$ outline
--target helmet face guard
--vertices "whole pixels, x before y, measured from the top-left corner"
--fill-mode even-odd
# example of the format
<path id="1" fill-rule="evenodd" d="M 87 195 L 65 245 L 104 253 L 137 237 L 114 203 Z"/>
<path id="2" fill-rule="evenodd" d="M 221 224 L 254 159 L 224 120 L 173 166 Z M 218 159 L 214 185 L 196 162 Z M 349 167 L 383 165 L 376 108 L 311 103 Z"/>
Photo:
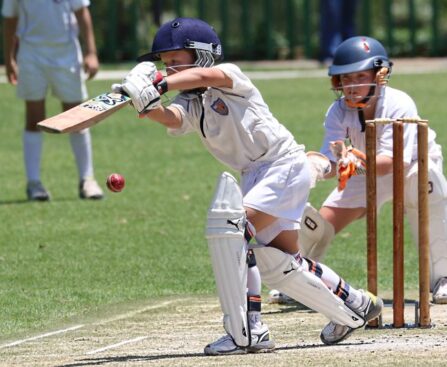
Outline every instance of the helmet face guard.
<path id="1" fill-rule="evenodd" d="M 342 86 L 341 81 L 341 75 L 359 72 L 369 70 L 373 70 L 377 73 L 374 82 L 370 84 L 370 89 L 367 96 L 355 100 L 345 97 L 345 103 L 348 108 L 362 109 L 368 107 L 371 103 L 372 98 L 380 95 L 381 86 L 387 85 L 392 69 L 392 63 L 389 59 L 386 51 L 380 42 L 372 38 L 364 36 L 356 36 L 348 39 L 341 43 L 335 51 L 333 63 L 329 68 L 328 74 L 331 76 L 332 89 L 341 97 L 343 93 L 343 88 L 357 88 L 366 85 L 356 85 Z"/>
<path id="2" fill-rule="evenodd" d="M 209 67 L 213 66 L 215 62 L 221 60 L 223 57 L 221 42 L 213 28 L 208 24 L 200 19 L 190 18 L 177 18 L 162 25 L 155 36 L 152 47 L 152 51 L 137 58 L 138 62 L 147 61 L 160 61 L 160 53 L 165 52 L 187 49 L 194 50 L 196 55 L 195 62 L 192 66 L 205 67 Z"/>

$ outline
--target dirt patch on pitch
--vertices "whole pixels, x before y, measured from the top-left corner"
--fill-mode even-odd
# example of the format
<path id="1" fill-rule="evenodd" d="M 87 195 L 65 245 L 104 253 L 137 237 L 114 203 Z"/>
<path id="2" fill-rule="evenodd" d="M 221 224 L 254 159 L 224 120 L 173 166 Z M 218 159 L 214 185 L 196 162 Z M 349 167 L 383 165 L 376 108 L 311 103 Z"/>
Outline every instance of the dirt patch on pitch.
<path id="1" fill-rule="evenodd" d="M 319 334 L 326 321 L 321 315 L 293 306 L 265 305 L 263 310 L 264 320 L 269 326 L 277 347 L 275 352 L 266 354 L 216 357 L 205 357 L 202 352 L 204 346 L 222 335 L 220 308 L 215 297 L 197 298 L 165 299 L 97 321 L 83 323 L 84 327 L 61 334 L 37 339 L 13 346 L 0 349 L 0 366 L 53 366 L 66 367 L 99 366 L 259 366 L 271 365 L 276 367 L 285 366 L 358 366 L 362 365 L 375 366 L 423 366 L 445 365 L 447 356 L 447 306 L 432 306 L 431 313 L 436 326 L 430 329 L 405 328 L 401 329 L 359 330 L 343 343 L 336 346 L 325 346 L 320 342 Z M 391 322 L 391 308 L 385 308 L 384 321 Z M 407 319 L 411 322 L 414 311 L 409 306 Z"/>

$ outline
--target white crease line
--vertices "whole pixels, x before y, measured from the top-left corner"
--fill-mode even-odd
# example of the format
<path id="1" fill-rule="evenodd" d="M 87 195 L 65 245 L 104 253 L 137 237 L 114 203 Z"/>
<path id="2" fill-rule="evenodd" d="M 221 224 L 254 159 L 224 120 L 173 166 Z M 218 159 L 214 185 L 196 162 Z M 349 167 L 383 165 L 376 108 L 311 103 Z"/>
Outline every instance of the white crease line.
<path id="1" fill-rule="evenodd" d="M 83 325 L 77 325 L 72 327 L 43 334 L 39 335 L 33 337 L 20 340 L 10 343 L 2 345 L 0 345 L 0 349 L 4 348 L 18 345 L 26 342 L 35 340 L 55 335 L 79 329 L 85 326 Z"/>
<path id="2" fill-rule="evenodd" d="M 152 310 L 166 306 L 173 303 L 175 301 L 166 301 L 159 304 L 148 306 L 144 308 L 126 313 L 124 314 L 118 315 L 114 317 L 94 323 L 96 325 L 100 325 L 111 322 L 118 321 L 122 319 L 125 319 L 138 314 L 143 313 L 147 311 Z"/>
<path id="3" fill-rule="evenodd" d="M 137 342 L 148 338 L 148 336 L 141 336 L 143 337 L 139 337 L 132 339 L 127 340 L 114 344 L 101 348 L 87 352 L 86 355 L 90 355 L 105 351 L 109 349 L 111 349 L 119 347 L 123 345 L 124 345 Z"/>

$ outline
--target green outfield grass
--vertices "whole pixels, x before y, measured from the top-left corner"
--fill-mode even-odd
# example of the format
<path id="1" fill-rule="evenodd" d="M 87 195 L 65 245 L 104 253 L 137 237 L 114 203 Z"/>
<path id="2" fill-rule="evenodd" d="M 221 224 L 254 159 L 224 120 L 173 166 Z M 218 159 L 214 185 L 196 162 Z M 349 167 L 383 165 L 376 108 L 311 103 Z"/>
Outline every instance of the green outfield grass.
<path id="1" fill-rule="evenodd" d="M 196 136 L 169 138 L 164 128 L 147 120 L 138 120 L 132 108 L 126 108 L 92 129 L 96 177 L 103 187 L 108 173 L 119 172 L 125 176 L 128 184 L 122 194 L 107 193 L 107 198 L 99 202 L 88 202 L 78 199 L 76 171 L 67 136 L 45 135 L 42 181 L 52 193 L 53 201 L 49 203 L 27 203 L 25 195 L 25 185 L 21 141 L 23 106 L 15 97 L 13 87 L 0 83 L 1 102 L 0 147 L 1 186 L 0 199 L 0 333 L 2 340 L 28 332 L 43 331 L 103 312 L 109 308 L 177 294 L 214 294 L 215 288 L 204 233 L 205 217 L 217 176 L 225 168 L 207 153 Z M 333 98 L 327 78 L 256 81 L 272 111 L 309 150 L 318 150 L 322 139 L 324 114 Z M 428 75 L 393 76 L 391 85 L 404 89 L 416 100 L 422 117 L 429 119 L 438 136 L 438 142 L 444 146 L 447 142 L 444 99 L 447 94 L 447 74 Z M 365 224 L 360 222 L 349 227 L 338 236 L 325 261 L 356 287 L 366 287 Z M 388 205 L 379 218 L 380 271 L 379 288 L 386 291 L 391 289 L 392 235 L 390 209 Z M 417 256 L 407 230 L 406 286 L 410 291 L 417 288 Z M 317 207 L 335 185 L 333 181 L 321 183 L 311 194 L 311 201 Z M 92 96 L 109 89 L 110 82 L 89 82 L 89 91 Z M 48 105 L 48 115 L 58 113 L 58 103 L 51 98 Z"/>

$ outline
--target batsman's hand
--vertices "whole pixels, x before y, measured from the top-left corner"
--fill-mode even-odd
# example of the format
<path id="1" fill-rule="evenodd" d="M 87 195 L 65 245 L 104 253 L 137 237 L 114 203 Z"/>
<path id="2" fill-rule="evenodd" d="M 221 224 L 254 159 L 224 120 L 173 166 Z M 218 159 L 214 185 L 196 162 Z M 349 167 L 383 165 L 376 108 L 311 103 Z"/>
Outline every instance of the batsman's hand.
<path id="1" fill-rule="evenodd" d="M 157 70 L 155 66 L 152 62 L 142 62 L 134 67 L 124 78 L 121 85 L 114 84 L 111 89 L 115 91 L 118 88 L 128 94 L 132 101 L 132 104 L 139 114 L 143 114 L 160 106 L 161 104 L 161 99 L 160 94 L 154 84 L 160 79 L 161 75 Z"/>
<path id="2" fill-rule="evenodd" d="M 324 155 L 318 152 L 312 151 L 308 151 L 306 155 L 310 163 L 311 179 L 311 184 L 310 188 L 314 188 L 317 182 L 323 180 L 327 174 L 331 172 L 331 164 L 328 158 Z"/>
<path id="3" fill-rule="evenodd" d="M 330 148 L 332 153 L 337 160 L 337 170 L 338 186 L 338 190 L 341 191 L 345 188 L 348 181 L 352 176 L 357 175 L 362 175 L 366 173 L 366 157 L 364 153 L 356 149 L 351 146 L 346 147 L 343 141 L 335 141 L 330 143 Z"/>

